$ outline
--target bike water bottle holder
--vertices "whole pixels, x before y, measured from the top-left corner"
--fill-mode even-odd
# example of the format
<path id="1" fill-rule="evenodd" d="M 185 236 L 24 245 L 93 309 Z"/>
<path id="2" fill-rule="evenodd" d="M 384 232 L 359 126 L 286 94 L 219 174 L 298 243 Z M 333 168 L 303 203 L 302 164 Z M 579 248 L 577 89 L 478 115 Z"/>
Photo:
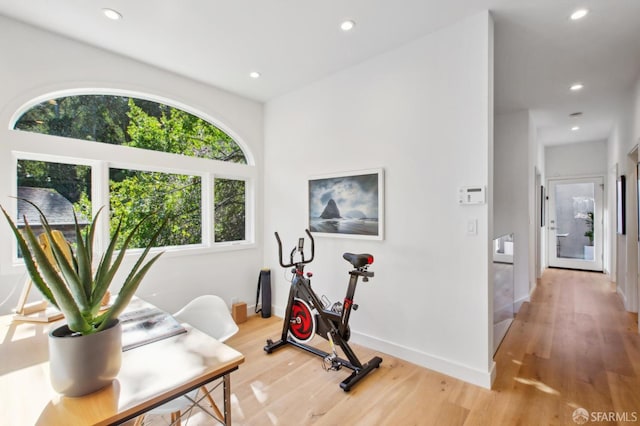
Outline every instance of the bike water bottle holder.
<path id="1" fill-rule="evenodd" d="M 330 305 L 331 307 L 331 302 L 329 298 L 325 295 L 323 294 L 321 297 L 321 301 L 323 305 L 323 309 L 327 309 Z"/>
<path id="2" fill-rule="evenodd" d="M 338 314 L 342 314 L 343 309 L 343 305 L 342 302 L 338 301 L 331 303 L 330 299 L 325 295 L 322 295 L 321 298 L 320 297 L 323 307 L 323 309 Z"/>

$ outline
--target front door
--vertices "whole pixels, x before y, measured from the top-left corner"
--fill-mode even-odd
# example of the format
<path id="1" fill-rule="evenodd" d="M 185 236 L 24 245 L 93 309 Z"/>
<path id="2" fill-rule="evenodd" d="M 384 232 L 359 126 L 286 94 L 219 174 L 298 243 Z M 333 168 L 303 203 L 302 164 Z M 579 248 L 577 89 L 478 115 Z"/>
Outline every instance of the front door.
<path id="1" fill-rule="evenodd" d="M 565 179 L 550 179 L 548 193 L 548 254 L 549 266 L 574 269 L 602 271 L 603 221 L 603 203 L 604 181 L 602 177 L 595 178 Z"/>

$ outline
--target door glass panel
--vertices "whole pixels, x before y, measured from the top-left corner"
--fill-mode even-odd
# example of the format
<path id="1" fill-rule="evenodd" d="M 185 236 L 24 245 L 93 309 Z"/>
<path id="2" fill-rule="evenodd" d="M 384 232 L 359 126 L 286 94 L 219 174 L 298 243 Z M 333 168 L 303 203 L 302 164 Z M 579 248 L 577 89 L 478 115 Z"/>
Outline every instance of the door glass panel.
<path id="1" fill-rule="evenodd" d="M 564 184 L 558 183 L 555 187 L 556 241 L 556 258 L 594 260 L 594 225 L 595 187 L 594 183 L 570 183 Z"/>

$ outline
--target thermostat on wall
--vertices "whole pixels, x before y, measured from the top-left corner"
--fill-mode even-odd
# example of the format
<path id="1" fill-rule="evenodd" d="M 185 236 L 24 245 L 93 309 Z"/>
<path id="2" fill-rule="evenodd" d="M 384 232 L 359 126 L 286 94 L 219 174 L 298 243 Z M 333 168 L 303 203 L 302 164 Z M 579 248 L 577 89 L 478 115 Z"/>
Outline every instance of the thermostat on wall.
<path id="1" fill-rule="evenodd" d="M 468 187 L 460 187 L 458 195 L 459 204 L 463 205 L 474 204 L 485 204 L 485 190 L 484 186 L 470 186 Z"/>

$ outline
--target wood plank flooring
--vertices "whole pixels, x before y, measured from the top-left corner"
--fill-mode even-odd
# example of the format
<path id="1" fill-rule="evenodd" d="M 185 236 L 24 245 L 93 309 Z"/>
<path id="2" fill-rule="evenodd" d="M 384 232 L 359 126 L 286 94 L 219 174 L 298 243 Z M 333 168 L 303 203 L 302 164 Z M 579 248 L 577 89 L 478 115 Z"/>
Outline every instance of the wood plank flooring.
<path id="1" fill-rule="evenodd" d="M 571 415 L 579 406 L 587 410 L 591 420 L 598 417 L 609 421 L 590 422 L 586 424 L 635 424 L 623 420 L 640 420 L 640 338 L 637 327 L 637 315 L 625 312 L 613 285 L 602 274 L 554 269 L 545 272 L 530 302 L 523 305 L 496 355 L 497 377 L 493 390 L 483 389 L 387 355 L 353 345 L 360 359 L 365 361 L 378 354 L 384 359 L 381 367 L 346 394 L 338 387 L 350 371 L 324 372 L 319 358 L 288 346 L 268 355 L 263 350 L 266 338 L 276 338 L 279 334 L 282 319 L 251 317 L 227 343 L 245 354 L 247 360 L 232 376 L 232 412 L 234 425 L 539 425 L 575 425 Z M 200 417 L 189 424 L 212 424 Z"/>

